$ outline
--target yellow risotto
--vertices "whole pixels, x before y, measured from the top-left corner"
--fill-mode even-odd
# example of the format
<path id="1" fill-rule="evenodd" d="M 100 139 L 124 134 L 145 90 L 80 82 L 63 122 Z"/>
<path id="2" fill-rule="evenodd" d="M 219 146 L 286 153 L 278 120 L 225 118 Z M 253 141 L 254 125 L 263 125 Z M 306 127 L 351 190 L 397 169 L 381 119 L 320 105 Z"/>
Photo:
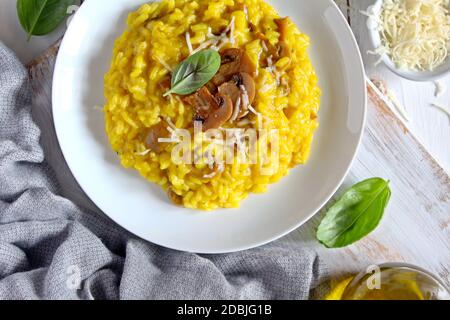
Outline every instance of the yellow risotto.
<path id="1" fill-rule="evenodd" d="M 134 168 L 147 180 L 160 186 L 167 191 L 171 200 L 177 204 L 189 208 L 207 210 L 222 208 L 236 208 L 251 193 L 265 193 L 270 184 L 277 182 L 288 174 L 289 169 L 307 162 L 309 156 L 314 133 L 318 126 L 317 116 L 320 104 L 320 92 L 316 75 L 307 52 L 310 42 L 308 36 L 301 33 L 290 19 L 282 19 L 269 4 L 261 0 L 165 0 L 144 5 L 128 16 L 128 28 L 116 42 L 111 67 L 105 78 L 105 90 L 106 104 L 104 108 L 107 135 L 113 149 L 118 155 L 124 168 Z M 253 77 L 255 92 L 251 105 L 247 104 L 246 113 L 242 112 L 242 118 L 238 119 L 235 111 L 234 120 L 222 124 L 218 129 L 225 131 L 231 128 L 267 130 L 278 130 L 278 160 L 268 175 L 266 169 L 272 165 L 267 156 L 258 155 L 255 163 L 243 163 L 237 159 L 230 163 L 218 165 L 202 161 L 187 163 L 174 163 L 172 156 L 176 143 L 161 143 L 159 148 L 149 149 L 146 139 L 150 128 L 163 124 L 164 130 L 185 129 L 194 134 L 194 110 L 184 97 L 173 94 L 167 95 L 167 85 L 163 85 L 178 65 L 192 54 L 204 49 L 212 49 L 220 52 L 232 48 L 242 49 L 255 67 Z M 266 144 L 270 151 L 274 142 L 259 137 L 257 145 Z M 205 149 L 190 145 L 194 158 Z M 288 49 L 284 55 L 272 48 L 282 48 Z"/>

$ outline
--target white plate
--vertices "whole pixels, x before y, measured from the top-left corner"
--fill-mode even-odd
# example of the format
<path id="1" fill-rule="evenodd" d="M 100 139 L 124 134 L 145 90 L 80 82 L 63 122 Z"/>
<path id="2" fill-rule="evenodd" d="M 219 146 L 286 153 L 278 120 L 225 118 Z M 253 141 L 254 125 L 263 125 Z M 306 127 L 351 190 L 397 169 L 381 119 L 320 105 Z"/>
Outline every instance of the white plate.
<path id="1" fill-rule="evenodd" d="M 202 212 L 179 208 L 171 204 L 162 190 L 141 178 L 136 172 L 122 168 L 115 153 L 111 150 L 104 129 L 103 114 L 93 107 L 103 105 L 103 78 L 109 67 L 114 40 L 123 32 L 127 14 L 146 1 L 140 0 L 115 1 L 105 0 L 87 0 L 72 21 L 61 46 L 55 68 L 53 88 L 53 113 L 57 135 L 66 160 L 72 172 L 87 195 L 110 217 L 120 225 L 144 239 L 169 248 L 200 253 L 220 253 L 238 251 L 266 244 L 292 231 L 307 221 L 330 199 L 342 182 L 350 167 L 360 143 L 364 127 L 366 110 L 366 91 L 363 64 L 354 36 L 336 5 L 331 0 L 286 0 L 270 1 L 283 16 L 290 16 L 300 29 L 312 38 L 310 54 L 319 77 L 323 94 L 320 115 L 320 126 L 314 141 L 312 156 L 307 166 L 292 170 L 290 175 L 271 187 L 266 195 L 253 195 L 243 202 L 240 209 Z"/>

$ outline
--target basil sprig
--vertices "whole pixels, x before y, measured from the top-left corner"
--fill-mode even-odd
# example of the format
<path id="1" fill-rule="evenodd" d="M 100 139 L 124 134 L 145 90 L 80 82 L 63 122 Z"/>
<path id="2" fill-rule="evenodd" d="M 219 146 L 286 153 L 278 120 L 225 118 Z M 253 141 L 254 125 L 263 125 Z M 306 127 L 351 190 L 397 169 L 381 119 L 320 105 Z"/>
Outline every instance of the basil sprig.
<path id="1" fill-rule="evenodd" d="M 317 232 L 317 239 L 328 248 L 339 248 L 347 246 L 361 239 L 370 233 L 377 227 L 381 220 L 387 205 L 390 199 L 391 193 L 389 186 L 389 182 L 379 178 L 373 178 L 361 182 L 350 188 L 328 211 L 325 217 L 322 221 Z"/>
<path id="2" fill-rule="evenodd" d="M 172 75 L 171 84 L 171 90 L 166 93 L 165 96 L 174 93 L 180 95 L 187 95 L 192 93 L 201 88 L 211 80 L 218 71 L 221 65 L 221 58 L 218 52 L 214 50 L 203 50 L 192 55 L 177 66 Z"/>
<path id="3" fill-rule="evenodd" d="M 33 35 L 38 36 L 45 35 L 56 29 L 63 21 L 67 16 L 67 10 L 69 6 L 74 5 L 75 0 L 17 0 L 17 11 L 20 23 L 28 35 L 29 40 Z"/>

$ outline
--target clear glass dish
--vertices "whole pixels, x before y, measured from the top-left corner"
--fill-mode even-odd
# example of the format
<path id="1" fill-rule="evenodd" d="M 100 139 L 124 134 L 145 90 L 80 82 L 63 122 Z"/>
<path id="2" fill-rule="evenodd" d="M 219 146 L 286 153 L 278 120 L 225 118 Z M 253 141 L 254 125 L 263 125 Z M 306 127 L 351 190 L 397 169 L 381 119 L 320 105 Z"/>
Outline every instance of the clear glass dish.
<path id="1" fill-rule="evenodd" d="M 351 280 L 343 292 L 341 300 L 450 300 L 450 293 L 444 282 L 440 278 L 421 268 L 413 265 L 401 263 L 388 263 L 377 266 L 369 267 L 366 271 L 359 274 Z"/>

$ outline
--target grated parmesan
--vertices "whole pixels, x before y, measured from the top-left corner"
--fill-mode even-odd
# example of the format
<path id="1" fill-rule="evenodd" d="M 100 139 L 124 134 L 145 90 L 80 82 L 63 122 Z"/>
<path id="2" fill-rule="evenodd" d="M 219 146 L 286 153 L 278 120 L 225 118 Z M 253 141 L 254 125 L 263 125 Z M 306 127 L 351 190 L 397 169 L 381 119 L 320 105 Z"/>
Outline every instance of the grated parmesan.
<path id="1" fill-rule="evenodd" d="M 215 171 L 211 173 L 203 176 L 204 179 L 211 179 L 215 177 L 218 173 Z"/>
<path id="2" fill-rule="evenodd" d="M 199 46 L 193 51 L 191 55 L 196 53 L 204 49 L 205 49 L 214 44 L 215 43 L 211 40 L 208 40 L 200 44 L 200 46 Z"/>
<path id="3" fill-rule="evenodd" d="M 217 49 L 215 50 L 219 51 L 221 50 L 223 46 L 225 46 L 228 42 L 229 44 L 230 40 L 226 38 L 224 39 L 223 39 L 221 43 L 217 46 L 216 47 Z"/>
<path id="4" fill-rule="evenodd" d="M 219 51 L 227 44 L 230 43 L 233 45 L 235 44 L 235 39 L 234 35 L 235 31 L 235 17 L 232 17 L 230 23 L 224 31 L 219 36 L 212 34 L 212 28 L 208 27 L 207 33 L 206 37 L 209 39 L 200 44 L 194 51 L 189 50 L 191 55 L 209 47 L 214 50 Z M 229 36 L 227 35 L 229 32 Z M 188 37 L 186 34 L 186 38 Z M 189 47 L 189 41 L 188 44 Z"/>
<path id="5" fill-rule="evenodd" d="M 224 172 L 225 168 L 225 167 L 223 163 L 219 163 L 217 167 L 217 170 L 211 173 L 212 174 L 204 175 L 203 178 L 206 179 L 211 179 L 213 178 L 219 174 Z"/>
<path id="6" fill-rule="evenodd" d="M 241 91 L 242 99 L 242 106 L 244 110 L 247 110 L 248 105 L 250 105 L 250 103 L 248 93 L 244 85 L 240 85 L 240 87 L 239 87 Z"/>
<path id="7" fill-rule="evenodd" d="M 238 118 L 240 111 L 241 101 L 241 97 L 238 97 L 238 98 L 235 105 L 232 117 L 230 121 L 233 122 Z"/>
<path id="8" fill-rule="evenodd" d="M 241 121 L 236 124 L 240 127 L 243 127 L 248 125 L 252 123 L 250 121 L 249 119 L 245 119 Z M 247 113 L 248 115 L 248 112 Z"/>
<path id="9" fill-rule="evenodd" d="M 229 32 L 230 32 L 233 27 L 235 23 L 235 17 L 233 16 L 231 20 L 229 25 L 227 27 L 223 33 L 224 34 L 228 33 Z"/>
<path id="10" fill-rule="evenodd" d="M 161 58 L 157 56 L 155 56 L 156 60 L 165 68 L 169 71 L 172 72 L 173 72 L 173 68 L 169 66 L 167 62 L 166 62 Z"/>
<path id="11" fill-rule="evenodd" d="M 188 32 L 186 32 L 186 41 L 189 51 L 189 52 L 191 56 L 194 50 L 193 49 L 193 48 L 191 40 L 190 33 Z"/>
<path id="12" fill-rule="evenodd" d="M 151 151 L 152 150 L 149 149 L 145 150 L 141 152 L 136 152 L 135 155 L 138 156 L 143 156 L 141 157 L 145 156 L 151 152 Z"/>
<path id="13" fill-rule="evenodd" d="M 254 106 L 249 105 L 248 108 L 250 111 L 251 112 L 258 116 L 260 116 L 260 113 L 256 111 L 253 107 Z"/>
<path id="14" fill-rule="evenodd" d="M 167 117 L 165 117 L 165 120 L 173 130 L 179 130 L 172 121 L 171 118 Z"/>
<path id="15" fill-rule="evenodd" d="M 233 17 L 230 24 L 230 42 L 233 46 L 235 43 L 235 18 L 233 15 Z"/>
<path id="16" fill-rule="evenodd" d="M 380 15 L 376 17 L 372 9 L 362 13 L 368 15 L 376 25 L 380 33 L 382 45 L 382 50 L 386 51 L 392 60 L 399 68 L 420 71 L 429 70 L 431 71 L 445 62 L 450 48 L 450 27 L 449 0 L 385 0 Z"/>
<path id="17" fill-rule="evenodd" d="M 264 42 L 266 41 L 262 41 L 261 43 L 262 47 L 265 52 L 268 52 L 269 50 L 266 43 Z"/>
<path id="18" fill-rule="evenodd" d="M 372 55 L 379 56 L 379 59 L 373 64 L 376 66 L 377 66 L 381 63 L 383 59 L 382 57 L 384 54 L 388 54 L 390 52 L 384 47 L 380 47 L 374 50 L 368 50 L 367 53 Z"/>
<path id="19" fill-rule="evenodd" d="M 264 93 L 265 93 L 273 89 L 274 89 L 274 85 L 266 83 L 266 84 L 263 85 L 259 91 L 259 92 Z"/>
<path id="20" fill-rule="evenodd" d="M 442 105 L 438 103 L 431 103 L 431 107 L 432 106 L 440 110 L 445 113 L 450 117 L 450 113 L 449 109 Z"/>
<path id="21" fill-rule="evenodd" d="M 446 92 L 446 88 L 445 85 L 442 81 L 436 81 L 434 82 L 435 88 L 435 96 L 436 98 L 441 96 Z"/>

